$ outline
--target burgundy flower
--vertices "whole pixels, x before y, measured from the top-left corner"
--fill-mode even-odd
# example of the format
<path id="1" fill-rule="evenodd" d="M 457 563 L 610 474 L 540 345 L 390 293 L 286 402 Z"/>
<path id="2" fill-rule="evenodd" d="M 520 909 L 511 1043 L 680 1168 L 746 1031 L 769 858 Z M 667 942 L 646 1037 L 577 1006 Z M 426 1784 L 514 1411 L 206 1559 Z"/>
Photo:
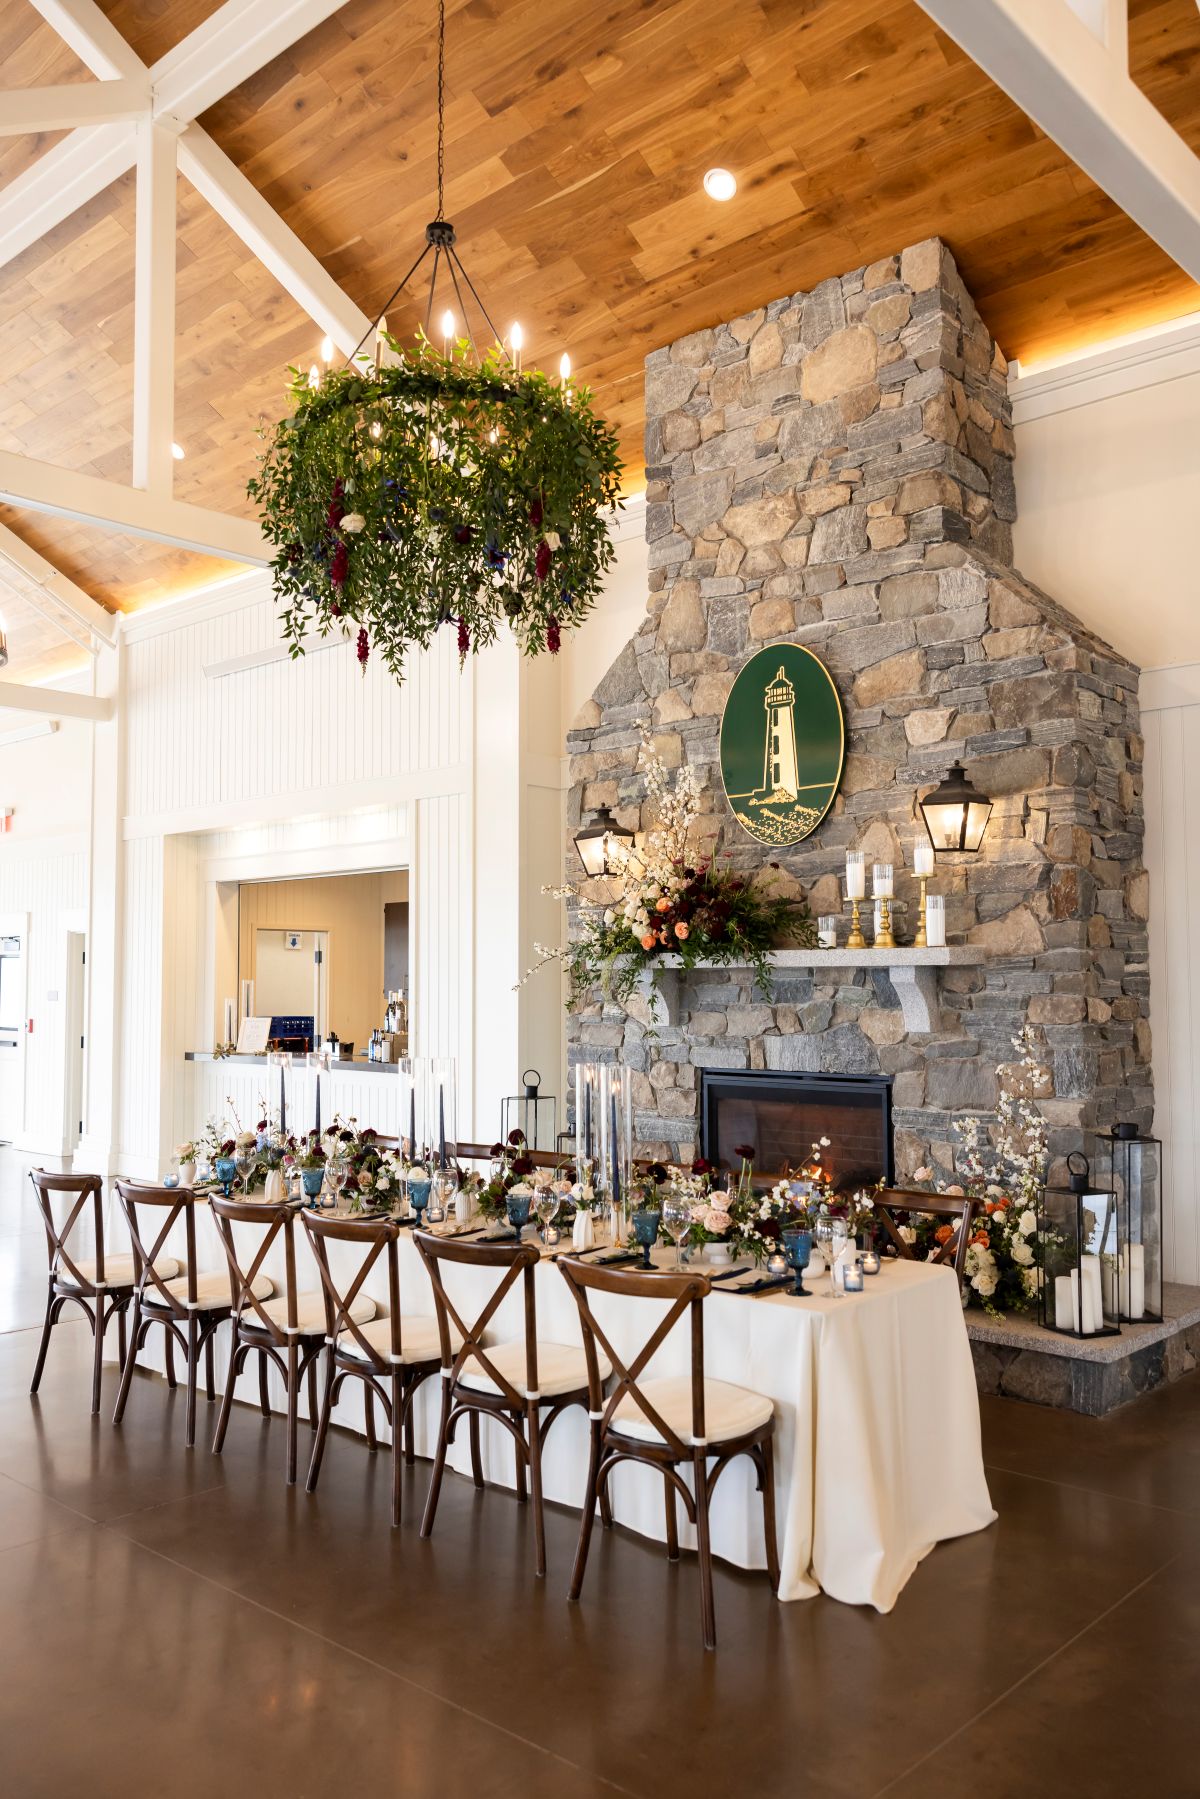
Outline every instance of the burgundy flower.
<path id="1" fill-rule="evenodd" d="M 331 616 L 336 619 L 342 617 L 342 611 L 339 605 L 335 602 L 331 602 L 330 609 Z"/>
<path id="2" fill-rule="evenodd" d="M 221 1146 L 220 1154 L 224 1157 L 230 1156 L 235 1152 L 235 1141 L 231 1139 L 225 1141 Z"/>
<path id="3" fill-rule="evenodd" d="M 331 584 L 336 588 L 342 587 L 346 580 L 349 568 L 349 554 L 347 546 L 344 541 L 339 541 L 337 545 L 330 563 L 330 576 Z"/>
<path id="4" fill-rule="evenodd" d="M 342 503 L 342 498 L 344 491 L 343 481 L 339 478 L 334 485 L 333 493 L 328 506 L 326 518 L 328 526 L 332 529 L 336 529 L 345 513 L 345 508 Z"/>
<path id="5" fill-rule="evenodd" d="M 503 1155 L 504 1151 L 504 1146 L 497 1141 L 490 1147 L 489 1154 L 492 1158 L 497 1159 Z"/>
<path id="6" fill-rule="evenodd" d="M 538 495 L 533 501 L 529 510 L 529 520 L 534 529 L 540 529 L 544 516 L 543 500 Z"/>
<path id="7" fill-rule="evenodd" d="M 507 1140 L 510 1145 L 515 1146 L 525 1145 L 526 1141 L 525 1133 L 518 1128 L 510 1132 Z"/>
<path id="8" fill-rule="evenodd" d="M 707 1175 L 712 1172 L 712 1164 L 703 1157 L 698 1157 L 693 1162 L 691 1166 L 691 1171 L 694 1175 L 699 1176 Z"/>
<path id="9" fill-rule="evenodd" d="M 546 634 L 546 646 L 549 653 L 556 655 L 560 652 L 561 641 L 560 627 L 557 619 L 552 616 L 548 622 Z"/>
<path id="10" fill-rule="evenodd" d="M 456 528 L 453 534 L 455 542 L 461 545 L 469 545 L 472 535 L 471 527 L 465 524 Z"/>
<path id="11" fill-rule="evenodd" d="M 370 652 L 369 638 L 365 627 L 359 629 L 356 647 L 356 654 L 364 677 Z"/>
<path id="12" fill-rule="evenodd" d="M 513 1160 L 511 1172 L 516 1176 L 523 1177 L 533 1172 L 535 1165 L 531 1157 L 522 1156 Z"/>
<path id="13" fill-rule="evenodd" d="M 657 1162 L 652 1164 L 649 1170 L 649 1174 L 656 1183 L 665 1182 L 668 1176 L 667 1168 L 662 1164 Z"/>
<path id="14" fill-rule="evenodd" d="M 535 573 L 539 582 L 544 582 L 549 574 L 551 564 L 552 554 L 550 546 L 543 538 L 539 543 L 536 553 L 535 562 Z"/>
<path id="15" fill-rule="evenodd" d="M 469 628 L 464 619 L 460 617 L 457 626 L 458 652 L 461 662 L 469 654 L 471 641 Z"/>
<path id="16" fill-rule="evenodd" d="M 364 1145 L 374 1143 L 377 1139 L 377 1132 L 371 1127 L 365 1127 L 361 1133 L 361 1140 Z"/>
<path id="17" fill-rule="evenodd" d="M 748 1145 L 743 1145 L 734 1147 L 734 1153 L 740 1158 L 747 1161 L 753 1161 L 756 1154 L 755 1147 Z"/>

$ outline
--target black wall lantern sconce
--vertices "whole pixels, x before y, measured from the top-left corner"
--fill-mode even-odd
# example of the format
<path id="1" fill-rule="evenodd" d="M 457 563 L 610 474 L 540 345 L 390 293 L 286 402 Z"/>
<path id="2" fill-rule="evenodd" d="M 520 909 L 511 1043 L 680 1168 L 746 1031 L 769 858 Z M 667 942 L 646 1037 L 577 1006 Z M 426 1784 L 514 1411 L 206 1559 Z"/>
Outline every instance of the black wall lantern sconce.
<path id="1" fill-rule="evenodd" d="M 619 825 L 606 804 L 597 810 L 593 823 L 576 834 L 574 842 L 582 864 L 589 877 L 602 876 L 618 872 L 624 863 L 625 855 L 634 843 L 634 833 Z"/>
<path id="2" fill-rule="evenodd" d="M 936 852 L 963 851 L 973 853 L 979 850 L 993 806 L 992 800 L 972 785 L 961 762 L 956 759 L 942 782 L 919 803 L 931 844 Z"/>

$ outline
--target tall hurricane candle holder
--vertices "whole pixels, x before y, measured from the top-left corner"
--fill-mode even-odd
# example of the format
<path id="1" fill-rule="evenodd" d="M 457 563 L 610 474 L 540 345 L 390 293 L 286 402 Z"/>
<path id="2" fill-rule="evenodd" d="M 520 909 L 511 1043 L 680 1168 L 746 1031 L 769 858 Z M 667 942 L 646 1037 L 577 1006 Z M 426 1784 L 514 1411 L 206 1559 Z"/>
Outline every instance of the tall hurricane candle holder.
<path id="1" fill-rule="evenodd" d="M 412 1162 L 419 1160 L 418 1118 L 424 1118 L 424 1100 L 421 1089 L 419 1060 L 413 1057 L 402 1057 L 396 1064 L 399 1076 L 400 1090 L 397 1133 L 402 1155 Z"/>
<path id="2" fill-rule="evenodd" d="M 576 1065 L 576 1134 L 578 1177 L 581 1188 L 590 1180 L 598 1199 L 608 1202 L 614 1239 L 621 1242 L 625 1234 L 632 1169 L 632 1077 L 630 1068 L 612 1063 L 586 1062 Z"/>
<path id="3" fill-rule="evenodd" d="M 865 851 L 848 851 L 846 858 L 846 896 L 844 904 L 851 906 L 851 927 L 846 947 L 850 949 L 866 948 L 866 940 L 861 928 L 860 904 L 865 897 Z"/>
<path id="4" fill-rule="evenodd" d="M 1163 1314 L 1162 1233 L 1162 1141 L 1141 1134 L 1132 1123 L 1118 1123 L 1096 1137 L 1098 1174 L 1101 1184 L 1117 1193 L 1118 1239 L 1116 1255 L 1108 1259 L 1103 1270 L 1106 1287 L 1113 1287 L 1120 1321 L 1160 1321 Z"/>
<path id="5" fill-rule="evenodd" d="M 425 1125 L 425 1141 L 437 1154 L 439 1167 L 444 1170 L 447 1166 L 448 1145 L 456 1151 L 458 1137 L 456 1096 L 457 1090 L 457 1063 L 453 1057 L 430 1057 L 427 1063 L 428 1074 L 425 1083 L 426 1112 Z"/>
<path id="6" fill-rule="evenodd" d="M 935 870 L 934 848 L 928 843 L 917 842 L 914 846 L 913 871 L 920 884 L 920 896 L 917 929 L 914 938 L 914 947 L 927 947 L 927 882 Z"/>

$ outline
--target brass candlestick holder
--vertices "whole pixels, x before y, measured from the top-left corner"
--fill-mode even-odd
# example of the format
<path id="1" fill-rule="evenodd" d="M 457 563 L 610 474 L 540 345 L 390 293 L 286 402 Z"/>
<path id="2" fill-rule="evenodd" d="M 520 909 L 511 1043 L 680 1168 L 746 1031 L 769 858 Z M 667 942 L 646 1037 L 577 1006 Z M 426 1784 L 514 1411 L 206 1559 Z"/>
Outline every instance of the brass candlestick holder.
<path id="1" fill-rule="evenodd" d="M 846 905 L 851 907 L 851 927 L 846 943 L 846 949 L 862 949 L 868 946 L 861 927 L 860 905 L 863 903 L 860 899 L 847 897 L 843 902 L 843 909 Z"/>
<path id="2" fill-rule="evenodd" d="M 926 899 L 927 877 L 919 876 L 920 894 L 917 929 L 914 938 L 914 947 L 927 947 L 926 920 Z"/>
<path id="3" fill-rule="evenodd" d="M 874 947 L 888 949 L 896 947 L 896 941 L 892 929 L 891 909 L 894 902 L 892 896 L 879 896 L 875 902 L 879 909 L 879 924 L 875 934 Z"/>

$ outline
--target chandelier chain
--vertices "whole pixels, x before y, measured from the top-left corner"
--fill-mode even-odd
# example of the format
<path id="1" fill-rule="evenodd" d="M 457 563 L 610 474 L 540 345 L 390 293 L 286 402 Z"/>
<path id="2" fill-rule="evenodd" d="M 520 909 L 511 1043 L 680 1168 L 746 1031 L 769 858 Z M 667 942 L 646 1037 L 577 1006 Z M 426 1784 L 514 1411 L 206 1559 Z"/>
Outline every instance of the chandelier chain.
<path id="1" fill-rule="evenodd" d="M 444 77 L 445 65 L 445 0 L 439 0 L 438 17 L 437 132 L 437 217 L 441 220 L 444 216 L 444 125 L 445 91 Z"/>

